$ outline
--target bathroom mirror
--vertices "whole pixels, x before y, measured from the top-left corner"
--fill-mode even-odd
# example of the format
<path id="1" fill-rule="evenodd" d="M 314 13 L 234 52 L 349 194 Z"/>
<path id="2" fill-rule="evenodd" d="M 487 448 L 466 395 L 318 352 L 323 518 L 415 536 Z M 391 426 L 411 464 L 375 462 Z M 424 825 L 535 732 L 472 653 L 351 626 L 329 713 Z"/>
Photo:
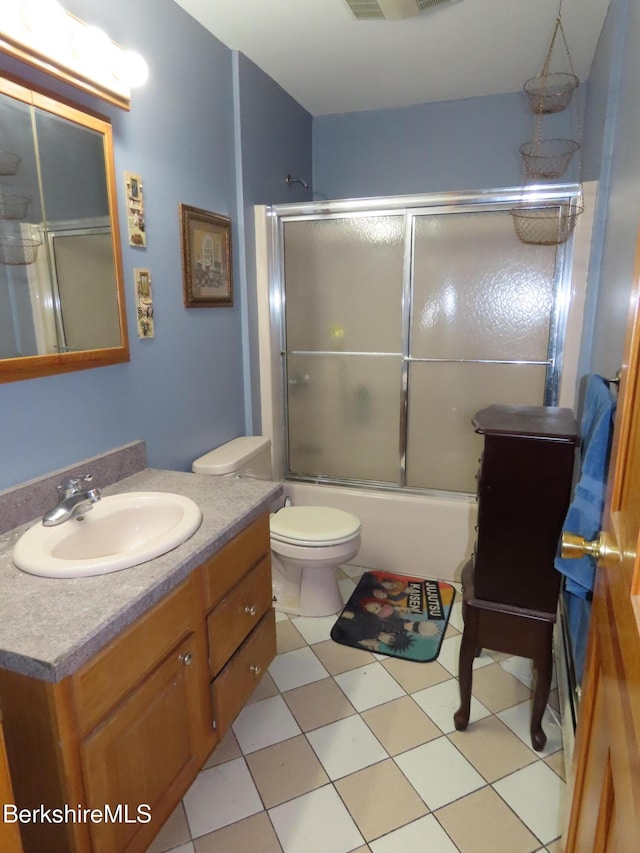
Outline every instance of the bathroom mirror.
<path id="1" fill-rule="evenodd" d="M 7 382 L 129 361 L 119 236 L 117 222 L 111 127 L 109 121 L 58 101 L 0 77 L 0 381 Z"/>

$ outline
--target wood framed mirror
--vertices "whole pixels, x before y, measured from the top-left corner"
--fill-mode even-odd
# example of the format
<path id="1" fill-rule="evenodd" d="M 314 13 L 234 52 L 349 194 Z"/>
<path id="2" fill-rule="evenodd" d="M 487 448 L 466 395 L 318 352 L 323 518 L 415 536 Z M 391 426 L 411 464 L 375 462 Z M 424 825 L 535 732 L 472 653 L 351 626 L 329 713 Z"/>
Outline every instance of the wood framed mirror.
<path id="1" fill-rule="evenodd" d="M 116 198 L 111 125 L 108 120 L 54 99 L 5 78 L 0 78 L 0 382 L 28 379 L 129 361 L 129 352 Z"/>

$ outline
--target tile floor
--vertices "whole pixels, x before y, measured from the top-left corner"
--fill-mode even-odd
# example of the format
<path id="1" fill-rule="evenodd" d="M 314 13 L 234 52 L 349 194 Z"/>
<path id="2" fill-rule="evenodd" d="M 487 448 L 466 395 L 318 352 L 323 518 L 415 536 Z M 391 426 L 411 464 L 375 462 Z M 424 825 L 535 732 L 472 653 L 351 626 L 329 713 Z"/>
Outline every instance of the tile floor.
<path id="1" fill-rule="evenodd" d="M 261 683 L 147 853 L 329 853 L 399 853 L 419 851 L 430 853 L 559 853 L 566 791 L 563 756 L 555 690 L 543 721 L 548 740 L 544 753 L 533 752 L 528 738 L 531 672 L 530 661 L 485 651 L 475 662 L 471 724 L 466 732 L 455 732 L 452 717 L 458 705 L 457 659 L 462 627 L 461 602 L 458 594 L 437 663 L 417 664 L 338 645 L 328 637 L 335 618 L 291 618 L 277 613 L 278 654 Z M 346 566 L 340 583 L 346 601 L 362 570 Z"/>

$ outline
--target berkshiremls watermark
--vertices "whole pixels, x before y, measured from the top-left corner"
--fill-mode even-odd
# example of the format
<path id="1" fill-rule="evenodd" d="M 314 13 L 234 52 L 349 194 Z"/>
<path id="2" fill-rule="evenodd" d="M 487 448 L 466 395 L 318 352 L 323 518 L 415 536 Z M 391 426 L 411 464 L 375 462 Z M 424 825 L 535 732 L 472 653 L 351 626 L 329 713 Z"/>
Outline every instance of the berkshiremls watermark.
<path id="1" fill-rule="evenodd" d="M 88 808 L 78 804 L 77 806 L 49 807 L 42 805 L 32 808 L 20 808 L 14 804 L 3 804 L 3 822 L 8 823 L 39 824 L 96 823 L 122 823 L 131 824 L 138 823 L 145 824 L 150 822 L 152 817 L 150 804 L 140 804 L 135 807 L 131 807 L 127 804 L 120 804 L 113 806 L 106 804 L 100 808 Z"/>

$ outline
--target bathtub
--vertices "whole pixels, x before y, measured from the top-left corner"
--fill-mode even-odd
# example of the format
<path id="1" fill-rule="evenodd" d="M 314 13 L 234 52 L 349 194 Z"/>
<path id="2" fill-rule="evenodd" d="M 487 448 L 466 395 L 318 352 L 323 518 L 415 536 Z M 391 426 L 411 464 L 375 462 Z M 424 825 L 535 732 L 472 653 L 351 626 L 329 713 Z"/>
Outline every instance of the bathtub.
<path id="1" fill-rule="evenodd" d="M 471 555 L 475 538 L 477 507 L 475 499 L 466 497 L 438 497 L 388 492 L 384 491 L 285 481 L 283 485 L 285 495 L 298 505 L 321 505 L 339 508 L 351 512 L 360 518 L 362 526 L 362 545 L 352 564 L 372 569 L 385 570 L 420 577 L 450 581 L 459 581 L 462 567 Z"/>

